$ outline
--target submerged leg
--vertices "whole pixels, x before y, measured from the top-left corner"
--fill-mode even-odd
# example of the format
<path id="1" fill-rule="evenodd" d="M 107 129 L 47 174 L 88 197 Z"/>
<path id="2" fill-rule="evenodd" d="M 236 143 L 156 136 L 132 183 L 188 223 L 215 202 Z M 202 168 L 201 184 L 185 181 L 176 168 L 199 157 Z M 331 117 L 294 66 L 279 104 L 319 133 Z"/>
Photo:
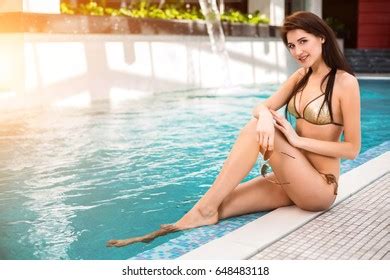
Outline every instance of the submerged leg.
<path id="1" fill-rule="evenodd" d="M 242 130 L 228 157 L 214 183 L 206 193 L 195 205 L 190 211 L 174 224 L 163 226 L 158 230 L 146 235 L 122 240 L 110 240 L 106 245 L 118 247 L 128 245 L 135 242 L 149 242 L 155 238 L 168 233 L 217 223 L 218 219 L 295 204 L 302 209 L 310 211 L 321 211 L 328 208 L 334 202 L 336 191 L 329 188 L 329 184 L 337 181 L 336 176 L 323 178 L 303 154 L 300 150 L 290 145 L 285 138 L 279 131 L 275 131 L 275 151 L 269 159 L 271 165 L 275 175 L 257 179 L 243 184 L 236 188 L 240 182 L 249 172 L 255 163 L 259 153 L 259 146 L 255 136 L 256 120 L 251 120 Z"/>
<path id="2" fill-rule="evenodd" d="M 178 231 L 178 229 L 172 225 L 162 225 L 160 229 L 152 232 L 143 236 L 136 237 L 120 240 L 109 240 L 106 245 L 108 247 L 121 247 L 129 245 L 133 243 L 141 242 L 146 243 L 148 243 L 160 236 L 163 236 L 169 233 L 173 232 Z"/>

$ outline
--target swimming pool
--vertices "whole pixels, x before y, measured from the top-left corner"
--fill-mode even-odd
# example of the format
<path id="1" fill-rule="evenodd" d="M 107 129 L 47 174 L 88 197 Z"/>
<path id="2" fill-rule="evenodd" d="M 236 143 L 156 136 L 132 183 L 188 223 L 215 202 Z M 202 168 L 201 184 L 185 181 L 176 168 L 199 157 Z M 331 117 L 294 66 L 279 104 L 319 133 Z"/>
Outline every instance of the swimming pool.
<path id="1" fill-rule="evenodd" d="M 20 112 L 11 116 L 2 116 L 0 130 L 0 213 L 0 259 L 126 259 L 157 246 L 182 233 L 175 233 L 158 239 L 149 244 L 137 244 L 120 249 L 109 249 L 105 247 L 105 240 L 143 234 L 157 228 L 159 224 L 173 222 L 189 210 L 214 180 L 241 126 L 249 119 L 252 106 L 273 92 L 277 85 L 262 86 L 260 90 L 248 88 L 239 88 L 220 91 L 208 90 L 166 93 L 113 106 L 106 102 L 96 102 L 84 109 L 56 108 L 43 108 Z M 389 139 L 389 113 L 390 98 L 388 92 L 390 81 L 360 81 L 362 92 L 362 111 L 363 143 L 362 152 Z M 257 175 L 256 167 L 247 178 Z"/>

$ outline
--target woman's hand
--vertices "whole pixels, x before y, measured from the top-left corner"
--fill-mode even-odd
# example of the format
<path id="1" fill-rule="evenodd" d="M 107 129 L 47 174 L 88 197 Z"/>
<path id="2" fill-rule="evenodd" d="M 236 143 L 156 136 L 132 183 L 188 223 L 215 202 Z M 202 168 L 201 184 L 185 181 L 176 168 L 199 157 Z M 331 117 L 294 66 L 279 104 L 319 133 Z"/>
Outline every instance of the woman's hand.
<path id="1" fill-rule="evenodd" d="M 275 129 L 273 123 L 272 114 L 270 114 L 268 110 L 267 110 L 262 113 L 260 113 L 256 128 L 257 136 L 257 140 L 260 146 L 260 149 L 264 156 L 266 151 L 273 151 L 274 147 L 274 139 Z"/>
<path id="2" fill-rule="evenodd" d="M 290 144 L 295 147 L 298 147 L 300 139 L 300 138 L 299 134 L 298 136 L 295 130 L 291 125 L 286 119 L 286 118 L 282 116 L 275 111 L 271 109 L 270 108 L 271 115 L 272 113 L 273 118 L 276 122 L 275 127 L 284 134 Z"/>

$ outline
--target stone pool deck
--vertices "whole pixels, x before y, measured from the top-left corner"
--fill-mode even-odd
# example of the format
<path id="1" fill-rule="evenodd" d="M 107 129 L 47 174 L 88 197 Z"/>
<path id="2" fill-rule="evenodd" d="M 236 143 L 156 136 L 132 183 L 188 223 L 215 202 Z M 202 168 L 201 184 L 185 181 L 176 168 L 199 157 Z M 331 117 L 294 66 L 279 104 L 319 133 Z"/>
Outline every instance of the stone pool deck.
<path id="1" fill-rule="evenodd" d="M 390 260 L 390 218 L 390 173 L 386 173 L 384 176 L 378 179 L 357 193 L 298 229 L 269 246 L 250 259 L 266 259 L 271 260 L 275 259 L 279 260 L 284 259 L 296 259 L 300 260 L 305 259 L 342 259 L 347 260 L 351 259 L 355 260 L 360 259 L 367 260 L 371 259 L 375 260 L 379 260 L 383 259 Z"/>
<path id="2" fill-rule="evenodd" d="M 332 208 L 326 211 L 314 213 L 301 210 L 294 206 L 279 208 L 218 239 L 212 241 L 178 258 L 183 260 L 196 259 L 250 259 L 254 260 L 265 259 L 273 260 L 288 259 L 306 259 L 310 260 L 321 259 L 390 259 L 390 237 L 389 233 L 390 207 L 389 203 L 390 171 L 390 153 L 389 151 L 343 174 L 340 178 L 339 194 Z"/>

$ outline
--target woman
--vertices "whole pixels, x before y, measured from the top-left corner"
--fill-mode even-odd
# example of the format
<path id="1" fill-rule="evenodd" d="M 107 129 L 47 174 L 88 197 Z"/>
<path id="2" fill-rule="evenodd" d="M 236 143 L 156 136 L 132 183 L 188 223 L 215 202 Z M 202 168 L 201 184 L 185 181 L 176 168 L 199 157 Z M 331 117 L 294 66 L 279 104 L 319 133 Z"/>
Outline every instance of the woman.
<path id="1" fill-rule="evenodd" d="M 309 211 L 321 211 L 329 208 L 336 198 L 341 158 L 353 159 L 359 154 L 361 144 L 360 127 L 360 100 L 358 83 L 340 50 L 333 32 L 322 19 L 309 12 L 298 12 L 287 17 L 281 31 L 283 40 L 291 54 L 302 67 L 289 77 L 279 90 L 263 103 L 254 108 L 253 117 L 241 131 L 220 173 L 211 187 L 189 212 L 174 224 L 161 226 L 161 229 L 144 236 L 122 240 L 110 240 L 106 246 L 122 246 L 137 242 L 147 242 L 158 236 L 174 231 L 183 230 L 217 223 L 221 219 L 253 212 L 264 211 L 295 204 L 299 208 Z M 244 183 L 240 183 L 254 166 L 260 152 L 271 166 L 273 172 L 266 176 L 260 176 Z M 282 116 L 275 111 L 285 105 L 289 113 L 296 117 L 296 129 Z M 344 141 L 340 142 L 340 136 L 344 132 Z"/>

